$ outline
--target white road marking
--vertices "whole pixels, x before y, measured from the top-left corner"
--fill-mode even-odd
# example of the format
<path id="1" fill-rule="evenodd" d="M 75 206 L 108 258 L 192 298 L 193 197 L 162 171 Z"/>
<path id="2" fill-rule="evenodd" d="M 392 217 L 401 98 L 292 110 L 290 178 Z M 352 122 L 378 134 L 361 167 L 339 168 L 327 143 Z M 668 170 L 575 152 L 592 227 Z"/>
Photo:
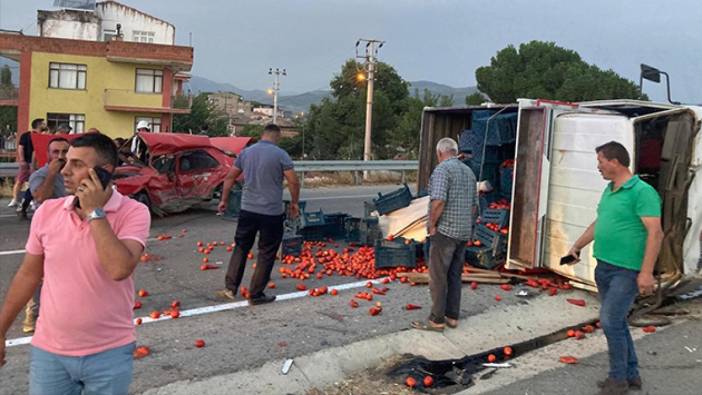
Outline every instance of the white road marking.
<path id="1" fill-rule="evenodd" d="M 27 251 L 23 249 L 19 250 L 20 249 L 16 250 L 12 250 L 4 251 L 0 251 L 0 256 L 12 255 L 23 254 Z M 150 238 L 146 241 L 149 242 L 155 241 L 158 239 L 156 238 Z"/>
<path id="2" fill-rule="evenodd" d="M 23 249 L 19 250 L 14 250 L 4 251 L 0 251 L 0 256 L 11 255 L 21 254 L 25 253 L 25 250 Z"/>
<path id="3" fill-rule="evenodd" d="M 247 307 L 248 303 L 247 300 L 229 303 L 207 306 L 181 311 L 179 319 L 186 317 L 190 317 Z M 381 284 L 384 278 L 360 281 L 328 287 L 329 292 L 334 289 L 339 291 L 365 287 L 369 281 L 374 284 Z M 308 296 L 308 291 L 300 291 L 281 295 L 277 295 L 276 302 L 297 299 Z M 32 338 L 31 336 L 24 337 L 6 340 L 5 347 L 11 347 L 29 344 Z M 164 316 L 154 319 L 148 316 L 139 317 L 142 321 L 142 325 L 162 321 L 172 320 L 171 316 Z M 133 321 L 136 323 L 136 319 Z"/>
<path id="4" fill-rule="evenodd" d="M 376 195 L 354 195 L 338 196 L 320 197 L 316 197 L 300 198 L 300 200 L 305 201 L 325 200 L 340 199 L 362 198 L 368 198 L 377 197 L 377 193 Z"/>

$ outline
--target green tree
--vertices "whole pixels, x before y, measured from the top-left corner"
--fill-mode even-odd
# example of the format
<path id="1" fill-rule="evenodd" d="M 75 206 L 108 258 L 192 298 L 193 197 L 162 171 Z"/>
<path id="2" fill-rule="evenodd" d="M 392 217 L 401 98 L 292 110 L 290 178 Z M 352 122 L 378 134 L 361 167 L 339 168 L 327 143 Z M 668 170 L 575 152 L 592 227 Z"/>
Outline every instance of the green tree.
<path id="1" fill-rule="evenodd" d="M 363 154 L 365 122 L 366 80 L 357 78 L 359 74 L 366 75 L 363 66 L 354 60 L 348 60 L 341 68 L 340 73 L 334 76 L 331 81 L 332 97 L 324 99 L 320 104 L 311 106 L 305 126 L 306 136 L 306 153 L 312 159 L 361 159 Z M 402 142 L 397 139 L 397 126 L 407 109 L 409 94 L 408 90 L 409 84 L 400 77 L 392 66 L 381 62 L 376 64 L 375 73 L 372 122 L 372 150 L 375 158 L 387 158 L 403 151 Z"/>
<path id="2" fill-rule="evenodd" d="M 207 127 L 207 134 L 210 136 L 224 136 L 228 135 L 227 125 L 229 120 L 225 114 L 216 110 L 208 98 L 208 93 L 200 93 L 192 99 L 192 103 L 190 107 L 191 112 L 188 114 L 177 114 L 173 120 L 173 132 L 186 132 L 195 134 L 200 132 L 203 128 Z M 184 103 L 179 102 L 175 102 L 176 107 Z"/>
<path id="3" fill-rule="evenodd" d="M 470 95 L 466 96 L 465 100 L 465 104 L 468 105 L 481 105 L 482 103 L 487 101 L 487 99 L 479 92 L 475 92 Z"/>
<path id="4" fill-rule="evenodd" d="M 485 94 L 495 103 L 513 103 L 520 97 L 549 99 L 569 101 L 578 101 L 627 98 L 648 100 L 646 96 L 640 93 L 638 87 L 632 82 L 621 77 L 611 70 L 602 70 L 583 61 L 577 52 L 557 46 L 552 42 L 532 41 L 520 45 L 518 49 L 511 45 L 499 51 L 490 61 L 490 65 L 478 68 L 475 73 L 479 91 Z"/>

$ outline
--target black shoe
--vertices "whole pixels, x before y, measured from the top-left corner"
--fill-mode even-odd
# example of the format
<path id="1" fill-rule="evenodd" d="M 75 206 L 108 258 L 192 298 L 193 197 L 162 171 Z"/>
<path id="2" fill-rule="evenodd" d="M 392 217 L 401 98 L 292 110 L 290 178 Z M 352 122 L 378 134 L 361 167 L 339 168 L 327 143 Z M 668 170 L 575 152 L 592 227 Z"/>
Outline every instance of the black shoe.
<path id="1" fill-rule="evenodd" d="M 270 303 L 275 301 L 276 300 L 276 296 L 272 295 L 271 296 L 267 296 L 264 294 L 258 297 L 249 299 L 249 305 L 260 305 Z"/>
<path id="2" fill-rule="evenodd" d="M 639 391 L 642 389 L 642 381 L 640 377 L 635 377 L 637 378 L 629 379 L 627 380 L 628 384 L 630 390 Z M 597 385 L 599 388 L 603 388 L 606 384 L 609 379 L 601 381 L 597 381 Z"/>

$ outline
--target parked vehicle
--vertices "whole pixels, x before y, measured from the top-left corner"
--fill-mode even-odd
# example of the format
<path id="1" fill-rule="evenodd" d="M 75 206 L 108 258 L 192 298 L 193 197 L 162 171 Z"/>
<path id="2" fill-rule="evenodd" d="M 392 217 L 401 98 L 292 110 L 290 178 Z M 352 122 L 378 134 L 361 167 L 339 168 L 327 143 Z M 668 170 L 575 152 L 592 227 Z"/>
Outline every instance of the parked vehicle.
<path id="1" fill-rule="evenodd" d="M 153 212 L 159 215 L 181 212 L 189 208 L 221 197 L 223 181 L 237 154 L 247 145 L 251 138 L 230 137 L 231 141 L 226 140 L 228 145 L 240 148 L 226 152 L 214 145 L 209 137 L 205 136 L 170 133 L 140 133 L 125 143 L 120 150 L 121 158 L 124 163 L 115 171 L 115 185 L 121 193 L 131 196 L 150 207 Z"/>
<path id="2" fill-rule="evenodd" d="M 607 183 L 597 171 L 595 147 L 613 140 L 622 143 L 632 155 L 631 170 L 657 189 L 663 201 L 662 221 L 665 237 L 656 267 L 665 287 L 675 286 L 683 278 L 700 272 L 697 266 L 700 255 L 700 233 L 702 229 L 702 208 L 696 203 L 702 199 L 702 181 L 699 176 L 702 166 L 702 141 L 698 133 L 702 116 L 701 107 L 628 100 L 617 100 L 570 103 L 542 100 L 520 99 L 517 105 L 457 107 L 453 108 L 426 108 L 423 113 L 418 190 L 424 189 L 436 161 L 434 153 L 436 143 L 443 137 L 457 138 L 463 130 L 471 127 L 471 113 L 488 108 L 498 111 L 518 113 L 516 140 L 501 147 L 499 153 L 512 152 L 514 163 L 510 193 L 505 194 L 511 202 L 509 231 L 504 262 L 511 269 L 547 268 L 571 279 L 584 288 L 594 290 L 594 268 L 597 262 L 592 256 L 592 244 L 581 252 L 581 264 L 560 266 L 560 259 L 595 218 L 598 201 Z M 490 173 L 483 163 L 479 173 Z"/>

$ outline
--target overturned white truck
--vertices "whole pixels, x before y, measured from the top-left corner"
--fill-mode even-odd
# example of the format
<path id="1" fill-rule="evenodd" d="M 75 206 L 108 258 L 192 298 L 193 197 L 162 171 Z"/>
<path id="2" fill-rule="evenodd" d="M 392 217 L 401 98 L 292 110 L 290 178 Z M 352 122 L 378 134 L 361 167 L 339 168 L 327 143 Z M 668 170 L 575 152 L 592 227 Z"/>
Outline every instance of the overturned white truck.
<path id="1" fill-rule="evenodd" d="M 503 259 L 508 269 L 547 268 L 573 280 L 575 285 L 594 290 L 594 268 L 596 263 L 590 246 L 582 251 L 582 263 L 572 266 L 560 266 L 560 259 L 595 218 L 598 201 L 607 183 L 598 172 L 595 147 L 613 140 L 622 143 L 632 155 L 631 170 L 657 189 L 663 201 L 662 220 L 665 238 L 656 269 L 666 287 L 671 287 L 687 276 L 693 276 L 700 271 L 700 233 L 702 229 L 702 179 L 697 176 L 702 169 L 702 140 L 698 133 L 702 116 L 702 107 L 674 105 L 628 100 L 617 100 L 570 103 L 542 100 L 520 99 L 517 104 L 424 109 L 422 120 L 418 190 L 425 189 L 432 170 L 436 166 L 435 145 L 439 139 L 445 137 L 457 138 L 463 130 L 470 129 L 472 112 L 492 109 L 494 115 L 517 113 L 516 138 L 500 151 L 512 153 L 514 160 L 510 197 L 511 205 L 506 254 Z"/>

